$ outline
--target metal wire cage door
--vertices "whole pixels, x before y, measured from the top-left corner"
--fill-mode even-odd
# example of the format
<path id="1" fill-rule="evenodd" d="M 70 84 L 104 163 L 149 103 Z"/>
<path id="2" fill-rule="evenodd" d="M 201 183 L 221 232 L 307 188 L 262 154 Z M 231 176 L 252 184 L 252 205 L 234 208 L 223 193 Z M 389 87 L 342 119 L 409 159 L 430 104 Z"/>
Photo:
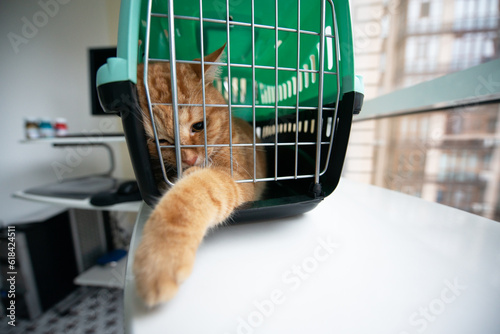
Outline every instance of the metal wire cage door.
<path id="1" fill-rule="evenodd" d="M 127 37 L 122 45 L 118 44 L 118 60 L 126 59 L 123 66 L 128 72 L 129 80 L 117 80 L 98 73 L 98 92 L 105 110 L 121 113 L 128 145 L 142 196 L 148 205 L 153 205 L 160 192 L 157 181 L 151 175 L 154 168 L 160 168 L 164 183 L 171 185 L 182 175 L 181 153 L 183 149 L 198 147 L 203 149 L 207 162 L 209 148 L 228 148 L 232 159 L 233 150 L 244 148 L 253 156 L 254 166 L 247 179 L 237 179 L 236 182 L 266 182 L 267 188 L 263 199 L 247 205 L 236 213 L 235 219 L 248 219 L 296 214 L 310 210 L 333 191 L 338 183 L 347 145 L 353 112 L 359 112 L 363 95 L 355 89 L 356 78 L 353 69 L 351 28 L 348 4 L 344 1 L 256 0 L 233 0 L 207 1 L 199 0 L 139 1 L 129 0 L 123 2 L 120 17 L 120 32 L 126 31 Z M 178 118 L 181 108 L 202 108 L 205 125 L 209 108 L 225 108 L 229 116 L 229 135 L 225 143 L 209 143 L 205 131 L 204 144 L 188 145 L 180 141 Z M 220 73 L 213 83 L 227 103 L 208 103 L 204 85 L 200 100 L 186 102 L 177 100 L 177 68 L 172 64 L 200 64 L 202 69 L 218 65 Z M 144 63 L 144 89 L 148 98 L 149 112 L 159 163 L 146 158 L 147 151 L 135 84 L 134 67 L 138 63 Z M 157 101 L 149 92 L 151 83 L 148 77 L 148 66 L 161 62 L 169 63 L 172 87 L 171 102 Z M 157 105 L 167 105 L 172 108 L 174 119 L 174 144 L 164 144 L 158 136 L 153 110 Z M 253 127 L 252 139 L 244 143 L 232 143 L 232 117 L 242 118 Z M 162 150 L 175 149 L 176 161 L 175 175 L 169 174 L 162 158 Z M 258 151 L 266 151 L 268 171 L 264 177 L 257 175 L 256 156 Z M 212 61 L 206 60 L 206 56 L 224 45 L 225 57 Z M 101 72 L 109 72 L 115 60 L 111 59 Z M 127 103 L 123 103 L 123 95 L 127 96 Z M 231 174 L 234 167 L 231 161 Z"/>

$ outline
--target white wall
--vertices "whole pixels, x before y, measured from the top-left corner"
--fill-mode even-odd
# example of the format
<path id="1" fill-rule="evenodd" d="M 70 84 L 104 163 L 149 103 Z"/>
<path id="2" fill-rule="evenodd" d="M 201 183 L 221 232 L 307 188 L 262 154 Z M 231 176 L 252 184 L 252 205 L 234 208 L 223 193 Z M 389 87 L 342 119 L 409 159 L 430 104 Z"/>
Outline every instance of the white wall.
<path id="1" fill-rule="evenodd" d="M 51 165 L 55 160 L 64 164 L 70 155 L 69 151 L 54 148 L 49 145 L 20 143 L 24 136 L 24 117 L 29 116 L 54 118 L 60 116 L 67 118 L 70 132 L 116 132 L 121 130 L 119 117 L 94 117 L 90 115 L 90 103 L 87 49 L 91 47 L 116 45 L 119 0 L 0 0 L 0 155 L 0 221 L 12 221 L 26 215 L 43 209 L 47 206 L 12 198 L 13 191 L 57 181 L 57 176 Z M 87 157 L 64 176 L 71 177 L 107 170 L 107 154 L 95 147 Z M 118 176 L 131 176 L 130 171 L 128 157 L 124 148 L 117 144 Z M 21 38 L 22 43 L 16 46 L 9 38 Z M 30 22 L 38 31 L 28 29 Z M 50 4 L 45 11 L 41 4 Z"/>

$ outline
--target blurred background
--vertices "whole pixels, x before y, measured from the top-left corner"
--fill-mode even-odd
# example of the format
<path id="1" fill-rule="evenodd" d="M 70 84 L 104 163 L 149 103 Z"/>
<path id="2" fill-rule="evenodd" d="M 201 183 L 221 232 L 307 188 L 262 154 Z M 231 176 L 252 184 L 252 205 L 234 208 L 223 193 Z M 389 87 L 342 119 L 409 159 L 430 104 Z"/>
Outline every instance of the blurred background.
<path id="1" fill-rule="evenodd" d="M 500 0 L 351 0 L 356 72 L 364 77 L 366 103 L 360 117 L 355 117 L 343 176 L 348 178 L 394 190 L 440 203 L 499 221 L 500 217 L 500 120 L 499 87 L 498 69 L 492 74 L 486 66 L 498 65 L 500 49 Z M 407 108 L 395 108 L 392 102 L 404 100 L 411 93 L 421 92 L 424 100 L 429 94 L 429 87 L 433 87 L 432 95 L 443 98 L 448 103 L 421 104 L 420 108 L 412 108 L 409 102 Z M 465 85 L 459 98 L 444 98 L 456 86 Z M 377 106 L 374 114 L 370 109 L 371 105 Z"/>

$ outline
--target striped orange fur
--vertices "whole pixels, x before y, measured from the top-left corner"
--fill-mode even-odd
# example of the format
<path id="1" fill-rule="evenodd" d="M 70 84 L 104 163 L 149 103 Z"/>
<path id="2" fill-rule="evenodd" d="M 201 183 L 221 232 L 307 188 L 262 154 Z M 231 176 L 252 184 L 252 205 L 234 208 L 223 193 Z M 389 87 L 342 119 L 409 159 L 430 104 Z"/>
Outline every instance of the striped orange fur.
<path id="1" fill-rule="evenodd" d="M 258 199 L 263 191 L 264 183 L 260 182 L 236 183 L 237 179 L 254 179 L 254 156 L 252 147 L 233 147 L 233 173 L 231 173 L 230 147 L 208 147 L 206 162 L 204 147 L 181 149 L 183 175 L 160 199 L 144 227 L 142 239 L 135 254 L 133 270 L 138 294 L 149 307 L 170 299 L 176 294 L 180 283 L 186 279 L 192 271 L 196 252 L 207 230 L 227 220 L 236 208 L 246 202 Z M 206 125 L 203 121 L 203 107 L 181 106 L 179 109 L 180 145 L 197 145 L 204 144 L 204 132 L 206 131 L 208 144 L 229 144 L 229 122 L 230 118 L 227 107 L 206 107 Z M 202 82 L 201 68 L 200 64 L 176 64 L 178 103 L 183 104 L 202 104 L 202 89 L 205 85 L 205 100 L 207 104 L 226 104 L 225 100 L 212 84 L 218 73 L 217 65 L 205 65 L 205 82 Z M 166 62 L 157 62 L 148 65 L 148 84 L 151 101 L 158 103 L 171 103 L 170 65 Z M 154 105 L 153 111 L 158 137 L 163 145 L 174 144 L 173 115 L 171 106 L 163 105 Z M 153 138 L 153 131 L 148 110 L 143 79 L 143 65 L 138 67 L 138 94 L 145 121 L 145 131 L 149 139 L 148 146 L 151 156 L 158 159 L 158 154 Z M 253 143 L 253 127 L 241 119 L 232 118 L 232 132 L 231 136 L 233 144 Z M 265 177 L 265 153 L 261 150 L 257 150 L 256 159 L 256 178 Z M 175 149 L 162 149 L 162 156 L 169 169 L 176 169 Z M 224 47 L 205 57 L 205 61 L 213 62 L 219 60 L 224 50 Z M 199 122 L 203 122 L 201 131 Z"/>

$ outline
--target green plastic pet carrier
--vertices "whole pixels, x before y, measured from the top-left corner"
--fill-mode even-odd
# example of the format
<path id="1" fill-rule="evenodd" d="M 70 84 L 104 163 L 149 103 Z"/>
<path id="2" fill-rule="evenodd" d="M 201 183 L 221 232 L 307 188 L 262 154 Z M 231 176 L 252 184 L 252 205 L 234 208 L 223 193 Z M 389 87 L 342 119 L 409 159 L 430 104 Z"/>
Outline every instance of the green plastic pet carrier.
<path id="1" fill-rule="evenodd" d="M 267 182 L 264 197 L 237 210 L 233 219 L 239 221 L 295 215 L 312 209 L 338 185 L 345 156 L 353 114 L 359 113 L 363 101 L 362 81 L 354 72 L 352 33 L 348 0 L 314 0 L 196 0 L 123 0 L 121 5 L 117 57 L 111 58 L 98 70 L 97 79 L 98 94 L 104 111 L 120 114 L 134 170 L 143 200 L 151 207 L 162 194 L 152 172 L 156 168 L 162 168 L 166 184 L 171 184 L 161 161 L 157 167 L 148 152 L 141 110 L 137 96 L 137 64 L 144 63 L 146 67 L 150 62 L 193 63 L 225 45 L 226 57 L 217 63 L 223 70 L 214 84 L 228 102 L 224 106 L 230 114 L 248 121 L 254 128 L 254 140 L 246 144 L 254 150 L 265 150 L 267 157 L 267 174 L 265 178 L 255 178 L 237 182 Z M 174 113 L 178 113 L 179 104 L 174 100 L 172 106 Z M 175 148 L 179 155 L 182 145 L 176 141 Z M 152 99 L 149 103 L 149 114 L 156 102 Z M 172 84 L 176 83 L 176 72 L 172 70 Z M 159 152 L 164 149 L 155 137 Z M 143 82 L 148 82 L 146 70 Z M 203 101 L 203 109 L 208 105 Z"/>

